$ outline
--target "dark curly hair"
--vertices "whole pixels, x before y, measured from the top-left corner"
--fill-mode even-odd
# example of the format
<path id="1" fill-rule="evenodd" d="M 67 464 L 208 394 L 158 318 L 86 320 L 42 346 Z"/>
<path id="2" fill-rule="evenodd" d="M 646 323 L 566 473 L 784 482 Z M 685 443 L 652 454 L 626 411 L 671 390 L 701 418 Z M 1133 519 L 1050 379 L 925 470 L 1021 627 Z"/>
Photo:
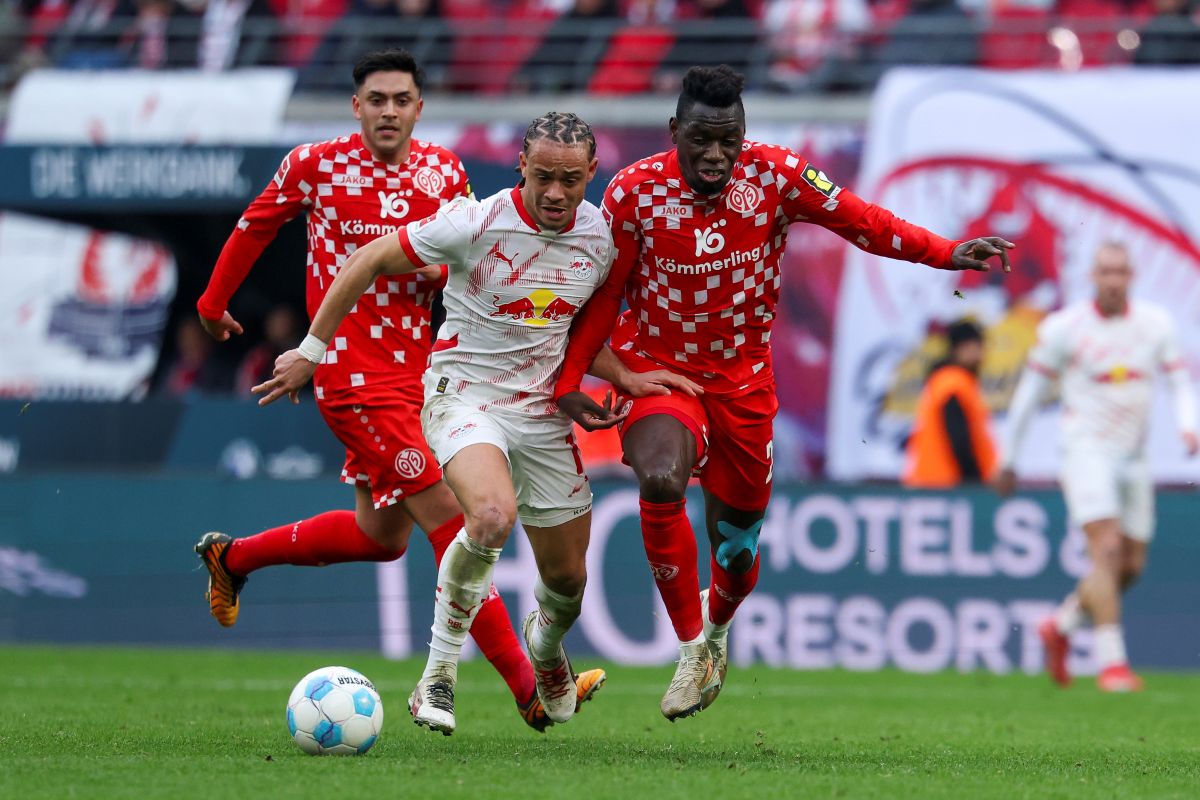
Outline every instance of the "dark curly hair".
<path id="1" fill-rule="evenodd" d="M 740 112 L 744 113 L 741 97 L 746 77 L 729 66 L 723 64 L 716 67 L 693 67 L 687 70 L 682 80 L 682 89 L 678 98 L 675 116 L 678 120 L 683 120 L 697 102 L 713 108 L 726 108 L 736 105 Z"/>

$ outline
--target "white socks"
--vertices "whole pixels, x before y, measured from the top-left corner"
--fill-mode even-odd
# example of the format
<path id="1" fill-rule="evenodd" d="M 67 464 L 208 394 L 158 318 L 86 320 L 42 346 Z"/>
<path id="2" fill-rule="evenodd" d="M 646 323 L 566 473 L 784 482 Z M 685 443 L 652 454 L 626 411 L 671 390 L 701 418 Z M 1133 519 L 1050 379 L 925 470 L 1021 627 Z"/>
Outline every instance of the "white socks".
<path id="1" fill-rule="evenodd" d="M 1054 615 L 1055 625 L 1060 633 L 1068 636 L 1088 621 L 1088 615 L 1083 611 L 1077 594 L 1073 592 L 1066 598 L 1056 611 Z"/>
<path id="2" fill-rule="evenodd" d="M 473 620 L 489 591 L 493 570 L 502 549 L 486 547 L 469 538 L 465 529 L 461 529 L 448 547 L 442 559 L 438 573 L 434 620 L 431 630 L 430 653 L 422 679 L 440 675 L 456 680 L 459 656 L 467 638 Z"/>
<path id="3" fill-rule="evenodd" d="M 1126 663 L 1127 658 L 1121 625 L 1099 625 L 1094 629 L 1094 643 L 1096 657 L 1099 668 L 1102 670 L 1115 665 Z"/>
<path id="4" fill-rule="evenodd" d="M 536 625 L 530 637 L 529 647 L 531 656 L 540 661 L 549 661 L 556 657 L 563 638 L 580 614 L 583 595 L 582 590 L 576 597 L 568 597 L 546 587 L 539 576 L 535 584 L 534 591 L 540 610 Z"/>

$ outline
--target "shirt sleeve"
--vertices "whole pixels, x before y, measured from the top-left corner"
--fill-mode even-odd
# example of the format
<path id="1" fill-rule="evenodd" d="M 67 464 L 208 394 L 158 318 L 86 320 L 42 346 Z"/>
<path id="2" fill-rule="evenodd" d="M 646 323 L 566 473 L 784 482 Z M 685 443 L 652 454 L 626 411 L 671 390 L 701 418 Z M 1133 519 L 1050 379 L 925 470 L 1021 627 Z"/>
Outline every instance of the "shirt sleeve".
<path id="1" fill-rule="evenodd" d="M 965 482 L 978 482 L 982 480 L 982 473 L 977 458 L 966 413 L 961 402 L 956 394 L 950 394 L 945 401 L 942 409 L 943 423 L 952 453 L 959 467 L 960 479 Z"/>
<path id="2" fill-rule="evenodd" d="M 201 317 L 212 320 L 220 319 L 227 309 L 230 300 L 266 247 L 275 237 L 280 227 L 311 206 L 315 188 L 311 166 L 318 160 L 311 155 L 311 145 L 301 145 L 287 154 L 270 183 L 246 209 L 221 251 L 206 289 L 196 304 Z"/>
<path id="3" fill-rule="evenodd" d="M 1050 378 L 1057 377 L 1069 361 L 1068 325 L 1064 316 L 1060 313 L 1046 318 L 1038 327 L 1037 338 L 1027 357 L 1027 368 L 1037 371 Z"/>
<path id="4" fill-rule="evenodd" d="M 636 218 L 631 195 L 625 192 L 614 179 L 607 189 L 601 207 L 601 211 L 612 232 L 613 246 L 612 264 L 604 281 L 584 306 L 573 322 L 563 365 L 554 392 L 555 399 L 579 390 L 583 379 L 600 350 L 607 341 L 619 317 L 626 284 L 634 266 L 640 258 L 642 245 L 641 229 Z"/>
<path id="5" fill-rule="evenodd" d="M 901 219 L 882 207 L 866 202 L 843 187 L 839 186 L 820 169 L 792 151 L 788 151 L 779 167 L 785 182 L 782 188 L 784 215 L 792 222 L 803 221 L 825 227 L 866 252 L 881 256 L 908 261 L 942 269 L 950 269 L 953 250 L 958 243 Z"/>
<path id="6" fill-rule="evenodd" d="M 1195 398 L 1190 374 L 1180 352 L 1177 332 L 1174 323 L 1168 316 L 1164 315 L 1164 331 L 1159 358 L 1161 366 L 1166 373 L 1168 388 L 1172 398 L 1177 426 L 1181 433 L 1195 433 L 1197 425 Z"/>
<path id="7" fill-rule="evenodd" d="M 1009 405 L 1000 458 L 1000 467 L 1008 469 L 1014 466 L 1021 441 L 1027 428 L 1045 393 L 1067 363 L 1069 352 L 1065 336 L 1066 326 L 1062 313 L 1049 316 L 1039 325 L 1036 343 L 1028 355 L 1026 365 Z"/>
<path id="8" fill-rule="evenodd" d="M 440 264 L 447 264 L 451 271 L 466 267 L 471 241 L 471 231 L 479 204 L 464 196 L 460 195 L 430 216 L 401 228 L 398 234 L 400 244 L 409 260 L 418 267 Z"/>

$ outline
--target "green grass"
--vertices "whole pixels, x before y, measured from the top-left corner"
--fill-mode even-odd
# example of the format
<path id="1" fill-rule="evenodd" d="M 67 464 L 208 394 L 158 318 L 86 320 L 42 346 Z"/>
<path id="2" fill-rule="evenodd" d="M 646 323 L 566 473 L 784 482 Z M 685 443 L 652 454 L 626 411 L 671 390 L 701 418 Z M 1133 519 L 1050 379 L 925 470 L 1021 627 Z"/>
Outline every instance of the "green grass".
<path id="1" fill-rule="evenodd" d="M 656 709 L 671 668 L 610 668 L 608 684 L 578 718 L 540 737 L 522 725 L 503 687 L 485 663 L 464 664 L 458 692 L 458 733 L 448 739 L 411 725 L 403 703 L 420 666 L 362 655 L 1 647 L 0 798 L 323 798 L 565 798 L 637 800 L 814 797 L 1015 798 L 1196 797 L 1200 789 L 1200 677 L 1148 674 L 1146 693 L 1132 696 L 1103 696 L 1086 680 L 1068 692 L 1054 691 L 1042 677 L 941 674 L 929 676 L 733 669 L 730 684 L 716 705 L 697 717 L 670 725 Z M 377 682 L 388 713 L 383 734 L 373 752 L 362 758 L 309 758 L 290 743 L 283 711 L 291 685 L 310 669 L 333 661 L 357 668 Z"/>

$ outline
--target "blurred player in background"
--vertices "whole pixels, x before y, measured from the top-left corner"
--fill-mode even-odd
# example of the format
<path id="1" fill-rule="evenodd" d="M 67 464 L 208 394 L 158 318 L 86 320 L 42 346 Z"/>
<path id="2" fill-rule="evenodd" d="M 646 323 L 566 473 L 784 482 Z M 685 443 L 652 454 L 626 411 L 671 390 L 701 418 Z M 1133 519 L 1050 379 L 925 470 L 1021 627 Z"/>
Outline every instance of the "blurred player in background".
<path id="1" fill-rule="evenodd" d="M 997 466 L 996 447 L 989 428 L 990 411 L 979 383 L 978 373 L 984 358 L 984 334 L 979 325 L 970 320 L 961 320 L 950 325 L 945 334 L 950 348 L 947 357 L 932 370 L 917 402 L 913 432 L 907 444 L 903 484 L 911 488 L 950 488 L 967 484 L 977 484 L 994 479 Z"/>
<path id="2" fill-rule="evenodd" d="M 1067 662 L 1070 634 L 1090 619 L 1100 671 L 1096 682 L 1101 691 L 1138 691 L 1143 682 L 1129 667 L 1121 624 L 1121 596 L 1138 578 L 1145 567 L 1147 546 L 1154 530 L 1154 488 L 1146 461 L 1146 445 L 1154 375 L 1160 369 L 1165 371 L 1174 402 L 1176 421 L 1189 456 L 1198 451 L 1195 405 L 1189 374 L 1181 358 L 1173 322 L 1165 308 L 1128 299 L 1133 270 L 1126 246 L 1111 241 L 1098 249 L 1092 273 L 1096 296 L 1051 314 L 1042 323 L 1011 405 L 997 489 L 1004 496 L 1016 489 L 1014 465 L 1024 431 L 1048 384 L 1059 381 L 1063 411 L 1061 426 L 1061 484 L 1070 519 L 1086 533 L 1091 568 L 1053 616 L 1039 627 L 1050 675 L 1062 687 L 1070 684 Z"/>
<path id="3" fill-rule="evenodd" d="M 580 613 L 585 582 L 592 496 L 575 441 L 571 420 L 559 413 L 551 395 L 566 347 L 572 317 L 607 276 L 613 252 L 612 236 L 598 209 L 583 198 L 598 165 L 591 128 L 576 115 L 552 112 L 534 120 L 527 129 L 520 158 L 521 184 L 478 202 L 461 197 L 428 218 L 361 248 L 348 260 L 320 306 L 303 346 L 280 357 L 274 380 L 255 388 L 267 403 L 302 387 L 314 370 L 313 356 L 325 349 L 339 323 L 380 275 L 406 275 L 429 264 L 448 263 L 450 280 L 444 299 L 447 313 L 424 378 L 423 430 L 467 519 L 439 565 L 429 662 L 408 703 L 415 722 L 448 735 L 455 730 L 454 693 L 460 651 L 490 584 L 494 565 L 516 519 L 520 517 L 533 549 L 540 575 L 533 589 L 539 608 L 525 620 L 524 631 L 540 697 L 552 721 L 565 722 L 576 710 L 577 687 L 561 641 Z"/>
<path id="4" fill-rule="evenodd" d="M 414 522 L 428 535 L 438 562 L 463 525 L 462 513 L 427 446 L 420 427 L 421 381 L 431 346 L 430 303 L 445 281 L 443 267 L 433 266 L 414 274 L 382 278 L 374 282 L 339 328 L 315 373 L 315 397 L 321 414 L 348 452 L 341 479 L 355 487 L 355 511 L 336 510 L 236 540 L 223 533 L 207 533 L 196 547 L 210 574 L 208 598 L 212 615 L 225 627 L 237 622 L 240 593 L 251 571 L 278 564 L 317 566 L 351 561 L 391 561 L 404 554 Z M 307 308 L 313 316 L 342 265 L 355 250 L 409 222 L 429 216 L 450 200 L 471 196 L 467 176 L 458 158 L 446 148 L 411 138 L 422 109 L 422 70 L 405 50 L 370 53 L 355 64 L 352 106 L 362 131 L 343 138 L 297 147 L 286 157 L 274 179 L 245 212 L 223 250 L 207 288 L 197 305 L 202 324 L 220 342 L 243 330 L 227 309 L 229 300 L 281 225 L 301 212 L 308 214 Z M 514 632 L 502 600 L 493 590 L 479 611 L 473 638 L 511 689 L 525 722 L 540 731 L 550 723 L 537 697 L 533 672 Z M 589 690 L 603 680 L 602 671 L 582 675 L 580 685 Z"/>
<path id="5" fill-rule="evenodd" d="M 580 380 L 612 333 L 612 349 L 628 369 L 672 368 L 704 387 L 699 398 L 681 392 L 633 400 L 623 424 L 623 453 L 639 481 L 643 539 L 650 566 L 680 642 L 680 660 L 659 708 L 668 719 L 692 715 L 711 703 L 720 690 L 727 668 L 727 632 L 735 610 L 757 582 L 758 538 L 770 494 L 772 474 L 772 424 L 778 407 L 768 342 L 780 284 L 779 264 L 789 223 L 806 221 L 827 227 L 868 252 L 947 269 L 987 270 L 986 258 L 999 255 L 1008 269 L 1005 250 L 1013 245 L 995 237 L 955 243 L 906 222 L 846 191 L 798 154 L 782 147 L 745 141 L 745 116 L 741 95 L 744 77 L 725 65 L 688 70 L 670 128 L 675 149 L 644 158 L 619 172 L 606 191 L 602 209 L 612 228 L 618 254 L 609 277 L 575 322 L 562 375 L 554 392 L 562 409 L 588 429 L 617 423 L 622 415 L 607 413 L 579 390 Z M 685 489 L 692 474 L 698 474 L 704 491 L 712 577 L 709 589 L 699 592 L 696 538 L 685 510 Z M 623 296 L 630 310 L 620 315 Z"/>

